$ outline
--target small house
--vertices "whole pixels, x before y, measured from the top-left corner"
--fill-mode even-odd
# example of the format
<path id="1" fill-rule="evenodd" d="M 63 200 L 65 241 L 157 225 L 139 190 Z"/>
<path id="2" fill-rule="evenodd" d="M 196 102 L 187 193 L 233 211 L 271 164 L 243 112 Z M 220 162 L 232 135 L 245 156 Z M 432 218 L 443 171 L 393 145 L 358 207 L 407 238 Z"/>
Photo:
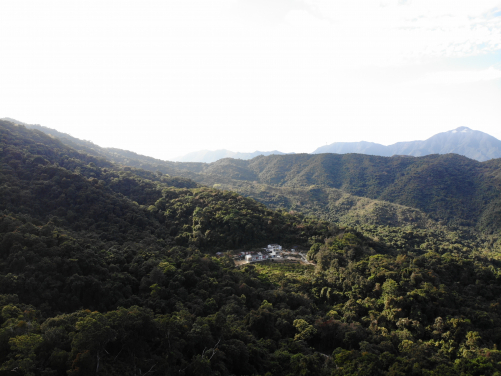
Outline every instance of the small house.
<path id="1" fill-rule="evenodd" d="M 260 253 L 255 253 L 257 254 L 250 254 L 245 256 L 245 260 L 248 262 L 252 262 L 261 261 L 268 259 L 269 257 L 268 255 L 264 255 Z"/>
<path id="2" fill-rule="evenodd" d="M 274 251 L 282 251 L 282 247 L 280 245 L 276 244 L 269 244 L 267 248 L 269 249 L 267 250 Z"/>

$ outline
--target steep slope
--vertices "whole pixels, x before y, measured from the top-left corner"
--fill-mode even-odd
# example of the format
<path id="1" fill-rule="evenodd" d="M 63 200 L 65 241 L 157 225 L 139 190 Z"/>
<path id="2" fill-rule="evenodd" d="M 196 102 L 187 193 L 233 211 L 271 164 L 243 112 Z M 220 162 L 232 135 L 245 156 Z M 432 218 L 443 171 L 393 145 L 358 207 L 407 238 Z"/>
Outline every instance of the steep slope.
<path id="1" fill-rule="evenodd" d="M 437 134 L 424 141 L 399 142 L 388 146 L 363 141 L 359 142 L 339 142 L 317 148 L 312 154 L 329 153 L 336 153 L 340 154 L 349 153 L 358 153 L 371 155 L 386 156 L 398 155 L 421 156 L 433 154 L 444 154 L 453 153 L 461 155 L 480 161 L 485 161 L 490 159 L 501 158 L 501 141 L 492 136 L 483 132 L 471 129 L 467 127 L 460 127 L 453 130 Z"/>
<path id="2" fill-rule="evenodd" d="M 304 154 L 261 156 L 248 160 L 239 160 L 227 158 L 211 163 L 170 162 L 157 160 L 126 151 L 113 149 L 105 149 L 86 141 L 82 141 L 40 126 L 42 131 L 55 135 L 63 142 L 69 145 L 76 145 L 81 150 L 99 156 L 105 157 L 121 165 L 129 165 L 151 171 L 188 178 L 206 185 L 222 184 L 229 189 L 238 189 L 239 182 L 252 182 L 279 187 L 304 188 L 315 186 L 322 188 L 335 188 L 356 196 L 385 201 L 421 210 L 435 220 L 454 225 L 474 227 L 482 231 L 495 232 L 501 230 L 501 168 L 499 160 L 492 160 L 481 163 L 458 155 L 429 155 L 424 157 L 394 156 L 390 158 L 357 154 Z"/>
<path id="3" fill-rule="evenodd" d="M 258 157 L 250 161 L 221 160 L 207 166 L 201 174 L 211 178 L 206 181 L 216 183 L 219 177 L 221 184 L 232 184 L 227 179 L 253 181 L 272 186 L 296 188 L 315 186 L 322 188 L 335 188 L 357 196 L 386 201 L 422 210 L 436 220 L 443 220 L 450 224 L 476 227 L 484 231 L 498 231 L 501 227 L 501 223 L 498 219 L 499 214 L 498 205 L 501 195 L 501 169 L 497 160 L 482 163 L 455 154 L 433 155 L 418 158 L 401 156 L 383 157 L 354 154 L 343 155 L 335 154 L 322 154 L 316 155 L 299 154 L 291 156 L 280 156 Z"/>
<path id="4" fill-rule="evenodd" d="M 302 219 L 274 213 L 255 201 L 227 192 L 201 187 L 196 183 L 185 178 L 178 178 L 127 167 L 121 168 L 108 161 L 75 151 L 43 133 L 0 121 L 0 144 L 2 169 L 0 179 L 0 209 L 28 215 L 42 222 L 56 221 L 75 231 L 90 230 L 104 238 L 122 241 L 154 234 L 168 244 L 203 245 L 208 249 L 263 244 L 271 240 L 294 243 L 305 243 L 308 237 L 301 239 L 293 224 Z M 145 234 L 135 233 L 138 229 Z"/>
<path id="5" fill-rule="evenodd" d="M 232 181 L 228 183 L 216 183 L 215 187 L 224 190 L 231 190 L 243 195 L 257 200 L 274 209 L 282 209 L 293 212 L 299 212 L 313 216 L 317 216 L 335 223 L 340 223 L 351 226 L 364 225 L 370 225 L 400 227 L 410 226 L 415 228 L 430 229 L 439 227 L 437 223 L 420 210 L 384 201 L 355 196 L 341 190 L 333 188 L 321 188 L 317 186 L 302 188 L 277 187 L 253 182 L 237 181 Z"/>
<path id="6" fill-rule="evenodd" d="M 142 155 L 126 150 L 114 148 L 103 148 L 89 141 L 79 139 L 53 129 L 35 124 L 29 125 L 13 120 L 9 120 L 11 123 L 24 125 L 28 128 L 37 130 L 57 138 L 64 144 L 78 151 L 98 157 L 105 158 L 115 163 L 127 166 L 139 168 L 155 172 L 156 171 L 177 176 L 184 176 L 191 175 L 189 171 L 198 172 L 202 170 L 205 164 L 203 163 L 186 163 L 165 161 Z"/>
<path id="7" fill-rule="evenodd" d="M 68 376 L 100 375 L 291 375 L 306 374 L 323 376 L 342 375 L 497 375 L 501 370 L 501 309 L 501 264 L 491 242 L 413 228 L 367 228 L 368 238 L 349 228 L 332 226 L 321 220 L 268 209 L 255 201 L 230 192 L 201 187 L 191 181 L 135 168 L 118 166 L 109 161 L 74 150 L 43 133 L 0 121 L 0 354 L 0 374 Z M 301 245 L 315 265 L 272 262 L 236 267 L 228 255 L 215 257 L 213 252 L 276 242 Z M 282 188 L 291 190 L 297 198 L 317 195 L 320 204 L 337 198 L 338 206 L 349 205 L 356 199 L 334 188 Z M 408 209 L 387 205 L 388 214 L 413 215 Z M 369 212 L 380 204 L 362 198 L 357 203 Z M 487 164 L 494 180 L 498 175 L 499 160 Z M 307 160 L 294 159 L 307 167 Z"/>
<path id="8" fill-rule="evenodd" d="M 2 120 L 26 126 L 27 128 L 40 130 L 45 133 L 56 137 L 72 148 L 82 151 L 92 155 L 104 157 L 116 163 L 120 163 L 125 165 L 152 170 L 156 168 L 164 173 L 179 174 L 179 170 L 186 170 L 186 162 L 189 163 L 189 170 L 195 172 L 199 172 L 204 164 L 214 162 L 220 159 L 227 158 L 231 158 L 248 160 L 261 155 L 282 155 L 287 154 L 276 150 L 263 152 L 259 151 L 248 153 L 233 152 L 225 149 L 213 151 L 205 150 L 195 152 L 176 158 L 174 162 L 159 160 L 154 158 L 141 155 L 126 150 L 114 148 L 103 148 L 89 141 L 79 139 L 72 136 L 47 127 L 36 124 L 28 124 L 9 118 L 3 118 Z"/>

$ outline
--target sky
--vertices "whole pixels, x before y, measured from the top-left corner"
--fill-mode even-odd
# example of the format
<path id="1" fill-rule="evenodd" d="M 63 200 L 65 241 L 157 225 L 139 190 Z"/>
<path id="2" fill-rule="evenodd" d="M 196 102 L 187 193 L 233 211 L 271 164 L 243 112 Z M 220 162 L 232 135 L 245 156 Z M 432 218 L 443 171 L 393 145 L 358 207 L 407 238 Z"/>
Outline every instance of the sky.
<path id="1" fill-rule="evenodd" d="M 242 152 L 278 150 L 285 152 L 311 152 L 318 147 L 335 142 L 372 141 L 386 145 L 401 141 L 422 140 L 438 133 L 464 126 L 485 132 L 501 140 L 501 0 L 303 0 L 101 1 L 7 0 L 0 2 L 0 117 L 8 117 L 32 124 L 39 124 L 106 147 L 116 147 L 167 160 L 195 151 L 225 149 Z"/>

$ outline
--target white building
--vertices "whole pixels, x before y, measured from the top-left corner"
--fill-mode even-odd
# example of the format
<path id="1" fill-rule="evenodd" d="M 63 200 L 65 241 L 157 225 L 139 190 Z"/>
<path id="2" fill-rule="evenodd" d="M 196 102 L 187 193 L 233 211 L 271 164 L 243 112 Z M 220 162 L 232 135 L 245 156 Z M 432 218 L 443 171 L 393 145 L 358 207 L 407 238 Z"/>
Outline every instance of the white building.
<path id="1" fill-rule="evenodd" d="M 259 253 L 257 254 L 250 254 L 245 256 L 245 260 L 248 262 L 252 262 L 261 261 L 265 260 L 269 258 L 268 255 L 263 255 Z"/>
<path id="2" fill-rule="evenodd" d="M 267 248 L 270 251 L 282 251 L 282 247 L 280 245 L 276 244 L 269 244 Z"/>

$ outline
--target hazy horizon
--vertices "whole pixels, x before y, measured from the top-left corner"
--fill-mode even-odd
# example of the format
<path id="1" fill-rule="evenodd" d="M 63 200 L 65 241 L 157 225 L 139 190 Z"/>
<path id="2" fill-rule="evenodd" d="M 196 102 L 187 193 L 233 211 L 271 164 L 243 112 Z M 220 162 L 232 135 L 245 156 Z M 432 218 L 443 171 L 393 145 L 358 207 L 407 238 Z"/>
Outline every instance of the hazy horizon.
<path id="1" fill-rule="evenodd" d="M 0 23 L 2 60 L 0 74 L 1 117 L 9 117 L 31 124 L 39 124 L 106 147 L 115 147 L 166 160 L 202 150 L 227 150 L 244 153 L 277 150 L 283 152 L 310 153 L 317 148 L 335 142 L 373 142 L 386 145 L 404 141 L 424 140 L 438 133 L 464 126 L 501 138 L 501 1 L 479 1 L 462 4 L 450 1 L 338 1 L 235 1 L 151 2 L 122 1 L 74 3 L 60 1 L 3 3 Z"/>

